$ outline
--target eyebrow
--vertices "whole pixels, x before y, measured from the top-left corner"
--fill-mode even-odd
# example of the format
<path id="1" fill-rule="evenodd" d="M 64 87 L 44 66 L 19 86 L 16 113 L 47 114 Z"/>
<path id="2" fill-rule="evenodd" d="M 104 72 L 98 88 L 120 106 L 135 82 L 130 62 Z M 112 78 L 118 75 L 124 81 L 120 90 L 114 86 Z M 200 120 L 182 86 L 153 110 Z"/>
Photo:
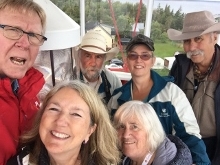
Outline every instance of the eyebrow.
<path id="1" fill-rule="evenodd" d="M 74 105 L 70 107 L 70 110 L 78 110 L 83 111 L 83 109 L 75 105 Z M 51 105 L 55 105 L 59 107 L 60 107 L 60 104 L 57 102 L 49 102 L 51 103 L 47 104 L 47 106 Z"/>
<path id="2" fill-rule="evenodd" d="M 41 32 L 37 33 L 39 32 L 35 32 L 31 30 L 30 31 L 28 30 L 29 31 L 23 30 L 20 26 L 14 25 L 16 26 L 12 25 L 6 25 L 14 28 L 16 28 L 23 31 L 28 33 L 32 33 L 42 35 L 42 33 Z"/>
<path id="3" fill-rule="evenodd" d="M 138 125 L 138 123 L 134 122 L 132 122 L 128 124 L 133 125 L 135 124 Z"/>
<path id="4" fill-rule="evenodd" d="M 59 103 L 55 102 L 49 102 L 47 105 L 47 106 L 52 105 L 60 106 Z"/>

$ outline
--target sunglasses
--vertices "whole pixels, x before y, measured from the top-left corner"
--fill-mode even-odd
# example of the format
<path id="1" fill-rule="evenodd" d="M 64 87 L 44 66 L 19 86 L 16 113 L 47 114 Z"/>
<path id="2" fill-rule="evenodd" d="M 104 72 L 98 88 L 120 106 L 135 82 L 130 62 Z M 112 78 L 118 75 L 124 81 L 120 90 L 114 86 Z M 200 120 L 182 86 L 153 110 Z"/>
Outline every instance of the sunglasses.
<path id="1" fill-rule="evenodd" d="M 143 60 L 146 61 L 153 57 L 152 55 L 148 54 L 140 55 L 132 54 L 128 54 L 127 57 L 129 60 L 133 60 L 133 61 L 138 59 L 139 57 Z"/>

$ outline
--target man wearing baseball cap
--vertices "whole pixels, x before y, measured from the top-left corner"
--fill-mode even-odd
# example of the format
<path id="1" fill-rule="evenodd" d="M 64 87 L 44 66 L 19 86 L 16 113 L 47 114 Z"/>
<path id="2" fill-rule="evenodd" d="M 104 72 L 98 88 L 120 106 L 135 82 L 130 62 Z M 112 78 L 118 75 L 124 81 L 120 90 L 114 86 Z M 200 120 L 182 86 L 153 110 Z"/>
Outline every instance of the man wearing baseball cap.
<path id="1" fill-rule="evenodd" d="M 97 91 L 100 96 L 106 104 L 107 104 L 112 94 L 115 89 L 120 87 L 122 84 L 119 78 L 113 73 L 107 69 L 104 68 L 105 62 L 110 60 L 120 51 L 117 47 L 107 50 L 105 37 L 102 35 L 100 31 L 90 30 L 83 37 L 81 43 L 78 48 L 77 53 L 75 57 L 76 61 L 76 66 L 74 69 L 74 77 L 79 79 L 86 83 Z"/>
<path id="2" fill-rule="evenodd" d="M 199 125 L 200 129 L 200 133 L 204 142 L 206 146 L 207 153 L 213 165 L 216 165 L 220 163 L 220 48 L 217 42 L 220 31 L 220 23 L 216 23 L 212 13 L 208 11 L 200 11 L 186 14 L 183 24 L 183 28 L 182 31 L 171 29 L 167 31 L 169 39 L 178 41 L 183 40 L 183 48 L 186 54 L 175 55 L 176 59 L 174 63 L 170 72 L 170 75 L 174 77 L 176 84 L 183 90 L 191 104 Z"/>

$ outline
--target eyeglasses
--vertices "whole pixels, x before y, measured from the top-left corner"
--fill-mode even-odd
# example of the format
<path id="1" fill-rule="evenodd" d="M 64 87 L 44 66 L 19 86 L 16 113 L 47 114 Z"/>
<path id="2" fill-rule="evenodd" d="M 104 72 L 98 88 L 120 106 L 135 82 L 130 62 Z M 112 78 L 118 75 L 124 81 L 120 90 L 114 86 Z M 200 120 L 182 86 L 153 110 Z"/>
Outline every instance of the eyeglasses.
<path id="1" fill-rule="evenodd" d="M 153 57 L 152 55 L 148 54 L 139 55 L 133 54 L 128 54 L 127 57 L 129 60 L 134 60 L 132 61 L 136 60 L 140 57 L 142 60 L 146 61 Z"/>
<path id="2" fill-rule="evenodd" d="M 16 40 L 20 39 L 23 35 L 23 34 L 27 34 L 29 42 L 30 42 L 30 44 L 39 46 L 43 45 L 44 41 L 48 40 L 47 39 L 46 37 L 39 34 L 28 32 L 26 32 L 18 28 L 6 25 L 1 25 L 0 23 L 0 28 L 4 29 L 3 30 L 3 35 L 7 38 L 9 39 Z"/>

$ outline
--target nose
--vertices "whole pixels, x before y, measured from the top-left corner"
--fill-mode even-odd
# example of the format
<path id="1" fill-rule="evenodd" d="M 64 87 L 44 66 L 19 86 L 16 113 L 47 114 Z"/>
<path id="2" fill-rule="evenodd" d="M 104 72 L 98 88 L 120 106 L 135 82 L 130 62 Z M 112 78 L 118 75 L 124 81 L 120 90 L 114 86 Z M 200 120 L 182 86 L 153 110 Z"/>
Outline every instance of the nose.
<path id="1" fill-rule="evenodd" d="M 90 64 L 93 66 L 97 65 L 96 64 L 96 56 L 94 55 L 92 55 L 90 60 Z"/>
<path id="2" fill-rule="evenodd" d="M 64 127 L 68 125 L 68 121 L 67 117 L 65 113 L 61 112 L 57 117 L 56 122 L 57 126 L 59 126 Z"/>
<path id="3" fill-rule="evenodd" d="M 25 49 L 29 47 L 30 45 L 29 39 L 27 34 L 23 34 L 19 40 L 18 38 L 18 41 L 16 43 L 17 46 L 21 48 L 24 48 Z"/>
<path id="4" fill-rule="evenodd" d="M 189 50 L 192 51 L 196 49 L 197 45 L 197 44 L 192 38 L 189 44 Z"/>
<path id="5" fill-rule="evenodd" d="M 140 55 L 136 55 L 138 56 L 136 61 L 139 61 L 137 62 L 142 61 L 141 56 Z"/>
<path id="6" fill-rule="evenodd" d="M 122 134 L 124 138 L 129 137 L 131 133 L 130 129 L 125 128 Z"/>

